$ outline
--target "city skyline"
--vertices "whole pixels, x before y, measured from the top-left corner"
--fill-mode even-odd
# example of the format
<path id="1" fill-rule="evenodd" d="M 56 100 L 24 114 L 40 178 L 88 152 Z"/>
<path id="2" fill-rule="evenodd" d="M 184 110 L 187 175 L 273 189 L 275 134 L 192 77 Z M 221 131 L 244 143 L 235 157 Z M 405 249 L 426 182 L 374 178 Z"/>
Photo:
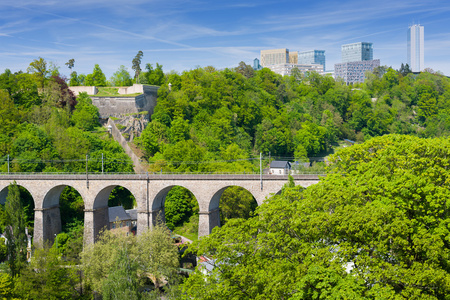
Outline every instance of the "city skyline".
<path id="1" fill-rule="evenodd" d="M 82 0 L 75 2 L 66 2 L 58 0 L 18 0 L 14 2 L 0 0 L 0 73 L 7 68 L 14 72 L 21 70 L 25 71 L 32 60 L 41 57 L 58 65 L 62 74 L 68 76 L 70 71 L 64 64 L 71 58 L 75 59 L 75 71 L 86 74 L 91 73 L 95 64 L 99 64 L 108 78 L 123 64 L 132 74 L 131 61 L 138 51 L 143 51 L 142 68 L 148 63 L 163 65 L 164 73 L 173 70 L 178 72 L 211 65 L 219 69 L 236 67 L 241 60 L 252 66 L 253 58 L 259 58 L 261 50 L 286 48 L 293 52 L 301 52 L 317 49 L 325 50 L 328 69 L 341 61 L 341 45 L 359 42 L 373 42 L 373 57 L 381 59 L 381 64 L 398 69 L 402 63 L 407 63 L 407 41 L 405 33 L 409 26 L 418 22 L 426 28 L 425 47 L 425 66 L 450 76 L 450 31 L 446 25 L 450 20 L 450 3 L 441 0 L 429 1 L 380 1 L 376 3 L 348 0 L 337 3 L 330 1 L 321 1 L 314 3 L 307 1 L 230 1 L 223 3 L 208 1 L 175 1 L 169 2 L 136 0 L 131 3 L 120 0 Z"/>

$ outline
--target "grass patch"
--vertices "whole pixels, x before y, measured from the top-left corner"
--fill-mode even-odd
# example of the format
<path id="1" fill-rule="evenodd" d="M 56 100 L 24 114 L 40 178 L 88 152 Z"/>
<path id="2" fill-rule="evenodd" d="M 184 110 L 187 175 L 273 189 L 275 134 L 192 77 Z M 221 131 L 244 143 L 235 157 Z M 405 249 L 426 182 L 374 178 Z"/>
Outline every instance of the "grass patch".
<path id="1" fill-rule="evenodd" d="M 198 239 L 198 229 L 199 217 L 198 215 L 195 215 L 191 216 L 188 222 L 179 227 L 176 227 L 173 231 L 175 234 L 183 236 L 193 241 L 199 240 Z"/>
<path id="2" fill-rule="evenodd" d="M 95 95 L 89 95 L 92 97 L 135 97 L 142 94 L 143 93 L 124 94 L 119 94 L 118 89 L 119 91 L 119 88 L 113 87 L 98 87 L 98 93 Z"/>

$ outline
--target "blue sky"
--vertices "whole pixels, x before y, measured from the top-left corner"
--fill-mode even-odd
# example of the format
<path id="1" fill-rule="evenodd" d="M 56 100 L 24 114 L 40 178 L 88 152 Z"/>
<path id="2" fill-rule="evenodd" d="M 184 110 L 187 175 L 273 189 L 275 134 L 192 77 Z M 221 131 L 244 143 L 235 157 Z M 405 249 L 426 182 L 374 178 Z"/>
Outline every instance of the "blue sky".
<path id="1" fill-rule="evenodd" d="M 381 64 L 398 68 L 402 62 L 406 62 L 406 32 L 409 24 L 419 23 L 425 27 L 425 65 L 450 76 L 450 1 L 380 0 L 370 1 L 358 0 L 324 1 L 262 0 L 258 1 L 236 0 L 223 1 L 179 0 L 172 1 L 116 0 L 79 0 L 75 1 L 45 0 L 0 0 L 0 72 L 7 68 L 13 71 L 25 70 L 33 59 L 41 57 L 59 66 L 61 74 L 70 75 L 65 63 L 71 58 L 75 59 L 75 71 L 86 74 L 91 73 L 95 64 L 99 64 L 108 78 L 123 64 L 131 72 L 131 61 L 139 50 L 143 51 L 142 67 L 147 63 L 161 63 L 165 72 L 173 70 L 178 72 L 211 65 L 219 69 L 237 66 L 241 60 L 251 65 L 254 58 L 259 58 L 261 49 L 287 48 L 291 51 L 302 51 L 316 49 L 325 50 L 327 69 L 333 69 L 334 63 L 340 62 L 340 48 L 342 44 L 357 42 L 372 42 L 374 46 L 374 58 L 381 59 Z"/>

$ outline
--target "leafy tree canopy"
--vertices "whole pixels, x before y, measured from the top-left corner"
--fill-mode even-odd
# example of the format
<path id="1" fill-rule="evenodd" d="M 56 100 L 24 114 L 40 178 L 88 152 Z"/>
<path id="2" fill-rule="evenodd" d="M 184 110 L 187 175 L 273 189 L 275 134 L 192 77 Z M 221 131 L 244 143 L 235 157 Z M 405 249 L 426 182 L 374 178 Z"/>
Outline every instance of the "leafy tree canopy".
<path id="1" fill-rule="evenodd" d="M 215 229 L 211 235 L 200 240 L 192 249 L 199 255 L 207 255 L 213 259 L 214 269 L 207 275 L 197 272 L 186 281 L 184 289 L 188 296 L 198 299 L 237 299 L 241 298 L 262 299 L 326 299 L 379 299 L 445 299 L 450 292 L 450 274 L 447 262 L 450 257 L 448 217 L 450 192 L 447 186 L 450 174 L 447 161 L 450 143 L 449 139 L 421 139 L 416 137 L 396 135 L 386 135 L 340 151 L 331 158 L 330 174 L 317 184 L 304 190 L 300 187 L 285 188 L 281 195 L 274 196 L 257 209 L 257 216 L 248 220 L 230 220 L 224 227 Z"/>

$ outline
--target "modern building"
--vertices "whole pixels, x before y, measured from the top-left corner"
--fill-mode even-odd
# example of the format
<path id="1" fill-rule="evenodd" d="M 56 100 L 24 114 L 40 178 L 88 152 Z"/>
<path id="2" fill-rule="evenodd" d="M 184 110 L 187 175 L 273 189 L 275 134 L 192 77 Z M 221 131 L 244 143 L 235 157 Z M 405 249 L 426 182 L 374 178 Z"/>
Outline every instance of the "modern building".
<path id="1" fill-rule="evenodd" d="M 275 64 L 280 64 L 289 63 L 289 50 L 285 48 L 283 49 L 282 49 L 261 50 L 261 65 L 264 67 Z"/>
<path id="2" fill-rule="evenodd" d="M 335 64 L 335 78 L 342 78 L 347 84 L 352 83 L 360 83 L 364 82 L 365 78 L 365 73 L 368 71 L 373 71 L 375 68 L 380 66 L 380 62 L 379 58 L 374 60 L 368 60 L 349 62 Z"/>
<path id="3" fill-rule="evenodd" d="M 294 52 L 289 52 L 289 63 L 292 64 L 297 64 L 298 62 L 298 52 L 296 51 Z"/>
<path id="4" fill-rule="evenodd" d="M 407 58 L 408 64 L 412 72 L 421 72 L 424 68 L 424 27 L 420 25 L 413 25 L 408 28 L 407 35 Z"/>
<path id="5" fill-rule="evenodd" d="M 257 58 L 255 58 L 253 62 L 253 68 L 255 71 L 258 70 L 262 69 L 262 66 L 260 64 L 260 60 Z"/>
<path id="6" fill-rule="evenodd" d="M 280 49 L 261 50 L 261 65 L 262 67 L 266 67 L 270 65 L 281 64 L 285 64 L 289 63 L 293 64 L 298 62 L 298 52 L 289 52 L 289 50 L 285 48 Z"/>
<path id="7" fill-rule="evenodd" d="M 373 58 L 373 47 L 372 43 L 364 42 L 357 42 L 359 43 L 355 43 L 343 45 L 341 47 L 342 63 L 360 61 L 365 61 L 372 60 Z"/>
<path id="8" fill-rule="evenodd" d="M 342 78 L 347 84 L 354 83 L 360 83 L 364 82 L 365 78 L 365 73 L 368 71 L 373 71 L 375 68 L 380 66 L 380 59 L 373 59 L 373 44 L 366 42 L 359 42 L 350 44 L 342 45 L 341 49 L 342 53 L 342 63 L 335 64 L 335 68 L 334 73 L 335 78 Z"/>
<path id="9" fill-rule="evenodd" d="M 275 64 L 267 66 L 267 67 L 275 73 L 279 74 L 283 76 L 286 75 L 290 75 L 292 74 L 292 70 L 295 68 L 299 69 L 300 72 L 304 74 L 307 72 L 316 72 L 322 75 L 323 75 L 323 66 L 319 64 L 301 64 L 286 63 L 282 64 Z"/>
<path id="10" fill-rule="evenodd" d="M 298 63 L 301 64 L 319 64 L 323 66 L 323 71 L 325 71 L 325 50 L 310 50 L 312 51 L 308 51 L 300 52 L 298 55 Z"/>

